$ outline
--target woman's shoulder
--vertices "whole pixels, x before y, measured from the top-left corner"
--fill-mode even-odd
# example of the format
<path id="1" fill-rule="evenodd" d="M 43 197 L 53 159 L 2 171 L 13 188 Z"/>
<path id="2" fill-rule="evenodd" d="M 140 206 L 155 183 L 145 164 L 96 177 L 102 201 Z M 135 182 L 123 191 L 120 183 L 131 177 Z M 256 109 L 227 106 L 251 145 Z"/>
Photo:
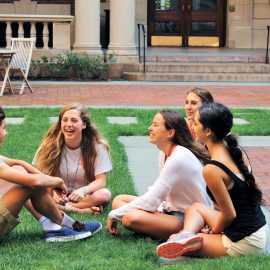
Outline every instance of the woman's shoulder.
<path id="1" fill-rule="evenodd" d="M 109 152 L 108 150 L 108 146 L 104 143 L 102 142 L 98 142 L 100 143 L 95 143 L 95 148 L 97 152 L 97 154 L 105 154 Z"/>
<path id="2" fill-rule="evenodd" d="M 175 153 L 177 156 L 182 158 L 185 159 L 188 157 L 190 159 L 195 158 L 193 159 L 197 159 L 195 155 L 187 148 L 183 146 L 177 145 L 175 149 Z"/>

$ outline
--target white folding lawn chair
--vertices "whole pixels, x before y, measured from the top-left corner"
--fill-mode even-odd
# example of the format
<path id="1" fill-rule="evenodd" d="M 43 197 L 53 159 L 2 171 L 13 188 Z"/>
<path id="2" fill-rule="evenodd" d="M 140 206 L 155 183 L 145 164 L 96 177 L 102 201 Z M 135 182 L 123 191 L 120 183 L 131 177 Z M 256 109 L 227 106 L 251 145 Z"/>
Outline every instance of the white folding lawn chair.
<path id="1" fill-rule="evenodd" d="M 8 77 L 12 77 L 15 73 L 19 74 L 23 77 L 23 81 L 20 90 L 19 94 L 23 94 L 25 86 L 26 84 L 32 94 L 33 90 L 27 78 L 31 62 L 32 53 L 34 45 L 35 39 L 31 38 L 12 38 L 11 41 L 11 51 L 14 51 L 15 53 L 13 56 L 6 72 Z"/>

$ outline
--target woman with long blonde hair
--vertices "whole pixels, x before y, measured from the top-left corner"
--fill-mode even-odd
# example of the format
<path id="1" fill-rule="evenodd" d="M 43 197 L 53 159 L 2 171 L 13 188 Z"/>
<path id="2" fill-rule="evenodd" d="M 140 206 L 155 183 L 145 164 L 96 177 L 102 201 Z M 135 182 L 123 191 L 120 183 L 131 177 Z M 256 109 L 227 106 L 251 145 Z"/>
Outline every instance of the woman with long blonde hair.
<path id="1" fill-rule="evenodd" d="M 108 203 L 111 197 L 110 191 L 105 187 L 107 174 L 112 168 L 108 145 L 97 129 L 91 122 L 89 114 L 85 107 L 81 104 L 77 103 L 67 104 L 60 112 L 58 121 L 50 127 L 35 156 L 33 163 L 38 169 L 47 174 L 61 177 L 67 186 L 68 190 L 68 195 L 66 196 L 53 190 L 53 198 L 62 210 L 74 212 L 88 212 L 98 214 L 102 213 L 102 205 Z"/>

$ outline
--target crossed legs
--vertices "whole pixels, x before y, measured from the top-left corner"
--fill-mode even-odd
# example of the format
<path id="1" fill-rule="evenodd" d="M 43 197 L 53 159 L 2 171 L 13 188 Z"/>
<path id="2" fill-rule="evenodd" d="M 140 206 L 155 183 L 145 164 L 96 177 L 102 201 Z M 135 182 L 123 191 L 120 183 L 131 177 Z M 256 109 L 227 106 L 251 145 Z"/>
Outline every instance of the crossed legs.
<path id="1" fill-rule="evenodd" d="M 132 230 L 136 232 L 145 234 L 150 236 L 156 239 L 163 240 L 167 240 L 170 235 L 179 232 L 182 228 L 183 225 L 178 217 L 157 212 L 152 213 L 142 210 L 133 210 L 125 214 L 122 220 L 122 225 L 126 228 Z M 128 203 L 136 198 L 136 196 L 128 195 L 119 195 L 113 200 L 112 207 L 114 209 L 118 208 Z"/>

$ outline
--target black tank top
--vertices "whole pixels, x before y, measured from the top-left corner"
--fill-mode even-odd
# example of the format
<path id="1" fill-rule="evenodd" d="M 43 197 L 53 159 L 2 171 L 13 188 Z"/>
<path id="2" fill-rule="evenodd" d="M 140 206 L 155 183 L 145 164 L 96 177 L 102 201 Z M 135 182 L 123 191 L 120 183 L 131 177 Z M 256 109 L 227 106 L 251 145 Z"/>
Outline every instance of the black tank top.
<path id="1" fill-rule="evenodd" d="M 266 220 L 259 203 L 252 203 L 252 191 L 248 184 L 235 175 L 231 170 L 221 163 L 217 161 L 211 160 L 206 163 L 211 164 L 216 166 L 223 170 L 231 179 L 234 183 L 233 189 L 227 190 L 230 196 L 236 212 L 236 218 L 228 227 L 224 229 L 224 233 L 231 241 L 236 242 L 253 233 L 259 229 L 266 224 Z M 207 192 L 214 202 L 215 200 L 207 186 Z"/>

